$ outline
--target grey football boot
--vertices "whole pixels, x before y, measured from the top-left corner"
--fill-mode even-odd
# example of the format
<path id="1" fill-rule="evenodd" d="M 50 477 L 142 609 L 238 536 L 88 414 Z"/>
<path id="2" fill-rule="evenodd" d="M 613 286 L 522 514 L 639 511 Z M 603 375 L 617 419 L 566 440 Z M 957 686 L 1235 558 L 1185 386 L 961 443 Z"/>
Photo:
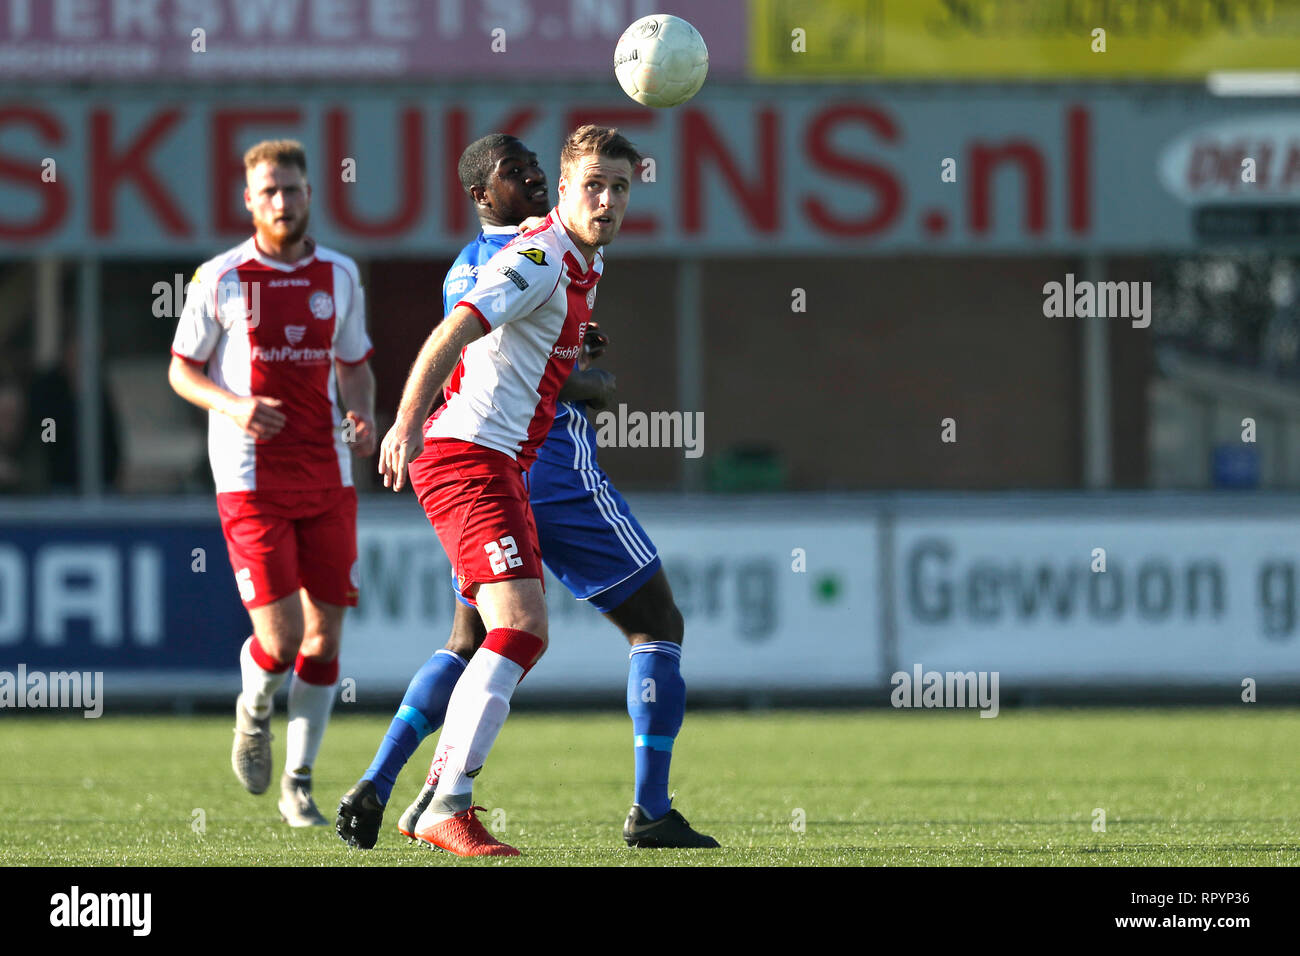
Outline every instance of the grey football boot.
<path id="1" fill-rule="evenodd" d="M 318 809 L 312 797 L 310 771 L 304 774 L 301 770 L 294 774 L 284 773 L 281 779 L 281 796 L 278 806 L 282 819 L 292 827 L 327 826 L 328 822 Z"/>
<path id="2" fill-rule="evenodd" d="M 431 802 L 436 791 L 436 784 L 429 784 L 426 780 L 415 800 L 403 813 L 399 819 L 397 826 L 400 834 L 412 841 L 416 841 L 415 829 L 418 819 Z"/>
<path id="3" fill-rule="evenodd" d="M 262 794 L 268 789 L 272 770 L 270 715 L 260 720 L 252 717 L 245 707 L 241 693 L 236 700 L 236 723 L 232 759 L 232 766 L 238 779 L 251 794 Z"/>

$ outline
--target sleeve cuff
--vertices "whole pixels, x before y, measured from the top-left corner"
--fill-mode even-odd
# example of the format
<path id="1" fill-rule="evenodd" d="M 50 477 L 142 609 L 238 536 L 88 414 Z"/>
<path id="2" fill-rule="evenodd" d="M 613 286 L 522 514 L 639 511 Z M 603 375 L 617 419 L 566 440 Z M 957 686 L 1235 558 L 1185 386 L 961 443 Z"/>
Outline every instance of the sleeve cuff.
<path id="1" fill-rule="evenodd" d="M 200 360 L 180 353 L 173 348 L 171 352 L 172 355 L 181 359 L 190 364 L 201 368 L 206 365 L 206 360 Z"/>
<path id="2" fill-rule="evenodd" d="M 374 350 L 372 346 L 361 358 L 354 360 L 349 360 L 336 356 L 336 361 L 344 365 L 351 366 L 358 366 L 368 361 L 373 354 Z"/>
<path id="3" fill-rule="evenodd" d="M 463 300 L 459 300 L 453 308 L 464 306 L 472 310 L 480 321 L 485 335 L 493 331 L 492 327 L 479 308 L 469 301 Z"/>

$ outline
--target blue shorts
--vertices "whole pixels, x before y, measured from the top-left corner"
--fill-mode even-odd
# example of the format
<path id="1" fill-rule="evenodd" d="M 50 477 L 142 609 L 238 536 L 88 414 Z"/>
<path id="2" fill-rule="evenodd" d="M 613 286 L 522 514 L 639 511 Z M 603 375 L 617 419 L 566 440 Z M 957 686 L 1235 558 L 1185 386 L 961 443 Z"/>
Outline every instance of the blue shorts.
<path id="1" fill-rule="evenodd" d="M 617 608 L 662 568 L 656 548 L 596 461 L 596 437 L 580 405 L 559 403 L 555 421 L 532 466 L 525 476 L 544 563 L 576 599 L 588 601 L 603 614 Z M 457 600 L 469 604 L 457 590 Z"/>

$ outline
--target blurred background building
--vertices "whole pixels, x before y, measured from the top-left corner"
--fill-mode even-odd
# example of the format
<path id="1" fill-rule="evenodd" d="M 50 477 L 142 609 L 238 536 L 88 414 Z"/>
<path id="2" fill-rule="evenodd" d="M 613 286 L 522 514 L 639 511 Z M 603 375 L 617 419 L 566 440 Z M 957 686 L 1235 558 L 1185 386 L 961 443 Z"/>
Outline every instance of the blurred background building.
<path id="1" fill-rule="evenodd" d="M 1300 278 L 1300 84 L 1300 6 L 1278 4 L 740 0 L 696 4 L 640 0 L 305 0 L 298 2 L 0 1 L 0 489 L 11 497 L 0 533 L 0 660 L 76 658 L 123 671 L 122 687 L 207 686 L 243 624 L 212 508 L 203 416 L 170 392 L 168 348 L 194 266 L 247 236 L 240 154 L 270 135 L 302 139 L 311 161 L 313 235 L 359 260 L 368 290 L 381 428 L 390 421 L 410 361 L 435 320 L 442 275 L 477 226 L 454 173 L 462 147 L 488 131 L 514 132 L 538 152 L 554 186 L 563 135 L 589 120 L 620 126 L 649 157 L 601 285 L 599 321 L 613 341 L 605 359 L 630 410 L 704 412 L 705 449 L 605 447 L 600 460 L 665 550 L 699 653 L 692 656 L 705 687 L 860 691 L 909 663 L 1004 669 L 1023 689 L 1106 682 L 1232 684 L 1245 667 L 1300 683 L 1294 635 L 1294 491 L 1300 487 Z M 417 650 L 442 637 L 451 607 L 435 543 L 413 503 L 381 500 L 371 465 L 361 464 L 364 599 L 358 633 L 407 634 L 368 664 L 377 686 L 403 684 Z M 612 46 L 629 22 L 654 11 L 690 18 L 710 45 L 710 78 L 696 99 L 675 110 L 650 111 L 625 98 L 612 78 Z M 556 606 L 575 632 L 573 660 L 554 665 L 555 687 L 597 686 L 620 667 L 584 664 L 578 651 L 612 643 L 599 620 Z M 1093 285 L 1122 315 L 1051 314 L 1050 286 Z M 792 647 L 807 661 L 799 673 L 781 670 Z M 1133 657 L 1136 636 L 1168 645 Z M 1097 573 L 1094 549 L 1110 547 L 1111 568 Z M 200 579 L 195 549 L 212 562 Z"/>

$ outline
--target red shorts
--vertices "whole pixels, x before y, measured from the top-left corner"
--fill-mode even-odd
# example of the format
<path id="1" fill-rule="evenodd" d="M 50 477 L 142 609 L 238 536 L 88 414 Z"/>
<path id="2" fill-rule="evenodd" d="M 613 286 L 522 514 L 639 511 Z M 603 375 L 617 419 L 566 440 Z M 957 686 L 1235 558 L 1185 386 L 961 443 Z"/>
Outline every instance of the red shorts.
<path id="1" fill-rule="evenodd" d="M 217 494 L 218 511 L 242 602 L 250 609 L 271 603 L 304 588 L 318 601 L 343 606 L 356 606 L 359 593 L 356 534 L 357 495 L 353 486 L 327 490 L 226 492 Z"/>
<path id="2" fill-rule="evenodd" d="M 519 464 L 505 453 L 460 440 L 443 438 L 425 439 L 425 450 L 409 467 L 410 481 L 449 558 L 461 593 L 470 599 L 477 585 L 505 580 L 534 578 L 544 580 L 537 532 Z"/>

